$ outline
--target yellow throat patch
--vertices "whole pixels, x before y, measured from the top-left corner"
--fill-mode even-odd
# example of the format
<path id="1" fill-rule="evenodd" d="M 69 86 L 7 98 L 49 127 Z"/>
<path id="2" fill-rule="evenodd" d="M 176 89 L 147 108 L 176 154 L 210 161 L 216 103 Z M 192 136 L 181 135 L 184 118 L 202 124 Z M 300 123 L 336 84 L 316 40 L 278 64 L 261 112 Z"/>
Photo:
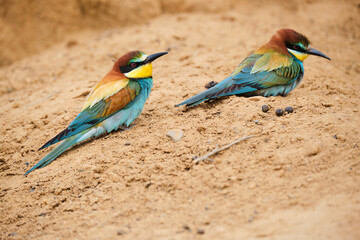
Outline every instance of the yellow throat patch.
<path id="1" fill-rule="evenodd" d="M 303 61 L 309 56 L 308 54 L 299 52 L 288 48 L 288 51 L 298 59 L 298 60 Z"/>
<path id="2" fill-rule="evenodd" d="M 127 78 L 133 79 L 140 78 L 147 78 L 152 77 L 152 65 L 151 63 L 147 63 L 147 64 L 142 65 L 135 69 L 129 72 L 124 74 Z"/>

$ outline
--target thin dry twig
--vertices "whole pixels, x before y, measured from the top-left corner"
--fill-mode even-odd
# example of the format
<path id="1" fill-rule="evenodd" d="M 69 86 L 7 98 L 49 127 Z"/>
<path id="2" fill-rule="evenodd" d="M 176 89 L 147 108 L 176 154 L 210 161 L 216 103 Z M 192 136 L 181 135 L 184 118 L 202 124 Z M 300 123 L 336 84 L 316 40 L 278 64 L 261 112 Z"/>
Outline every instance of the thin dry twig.
<path id="1" fill-rule="evenodd" d="M 217 144 L 214 150 L 210 152 L 205 155 L 195 159 L 194 162 L 195 163 L 197 163 L 201 161 L 208 160 L 213 162 L 215 160 L 208 158 L 211 156 L 215 154 L 228 148 L 237 143 L 246 139 L 254 137 L 256 135 L 253 135 L 249 136 L 243 137 L 227 145 L 220 148 L 219 147 Z"/>
<path id="2" fill-rule="evenodd" d="M 60 93 L 62 91 L 55 91 L 54 93 L 50 94 L 47 96 L 43 98 L 37 100 L 33 102 L 26 105 L 25 108 L 27 108 L 33 105 L 41 102 L 51 98 L 52 97 Z"/>

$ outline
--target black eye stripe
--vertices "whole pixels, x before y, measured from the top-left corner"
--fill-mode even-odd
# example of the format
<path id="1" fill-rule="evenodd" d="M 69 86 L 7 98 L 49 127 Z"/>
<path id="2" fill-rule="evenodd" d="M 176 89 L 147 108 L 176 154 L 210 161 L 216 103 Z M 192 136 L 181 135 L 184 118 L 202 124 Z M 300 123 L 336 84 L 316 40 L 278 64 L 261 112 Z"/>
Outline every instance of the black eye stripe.
<path id="1" fill-rule="evenodd" d="M 286 42 L 286 47 L 293 50 L 300 52 L 306 52 L 306 50 L 299 46 L 295 44 L 287 43 Z"/>
<path id="2" fill-rule="evenodd" d="M 146 63 L 142 62 L 131 62 L 129 63 L 125 66 L 120 66 L 120 71 L 123 73 L 127 73 L 140 66 Z"/>

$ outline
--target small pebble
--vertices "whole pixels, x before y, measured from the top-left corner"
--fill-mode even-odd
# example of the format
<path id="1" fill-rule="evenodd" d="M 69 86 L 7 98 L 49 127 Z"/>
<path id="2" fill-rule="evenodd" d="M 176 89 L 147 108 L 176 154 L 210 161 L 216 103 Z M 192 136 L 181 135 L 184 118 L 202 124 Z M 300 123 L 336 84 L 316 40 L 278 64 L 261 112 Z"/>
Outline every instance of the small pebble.
<path id="1" fill-rule="evenodd" d="M 19 108 L 19 104 L 17 103 L 13 103 L 12 108 Z"/>
<path id="2" fill-rule="evenodd" d="M 257 124 L 259 123 L 259 120 L 254 120 L 254 123 Z"/>
<path id="3" fill-rule="evenodd" d="M 268 105 L 263 105 L 262 107 L 262 111 L 265 113 L 269 111 L 269 109 L 270 109 Z"/>
<path id="4" fill-rule="evenodd" d="M 25 162 L 25 165 L 29 165 L 29 163 L 27 162 Z"/>
<path id="5" fill-rule="evenodd" d="M 125 234 L 127 233 L 123 230 L 118 230 L 117 232 L 117 236 L 118 235 L 120 236 Z"/>
<path id="6" fill-rule="evenodd" d="M 179 107 L 182 112 L 187 112 L 188 110 L 187 106 L 185 105 L 183 105 Z"/>
<path id="7" fill-rule="evenodd" d="M 69 48 L 76 46 L 78 43 L 78 42 L 74 40 L 71 40 L 67 42 L 66 47 Z"/>
<path id="8" fill-rule="evenodd" d="M 169 131 L 168 131 L 166 135 L 172 139 L 172 140 L 176 142 L 180 140 L 184 135 L 182 130 L 180 129 L 173 129 Z"/>
<path id="9" fill-rule="evenodd" d="M 183 229 L 188 231 L 191 232 L 191 228 L 187 225 L 185 225 L 184 224 Z"/>
<path id="10" fill-rule="evenodd" d="M 132 144 L 129 142 L 127 142 L 123 145 L 128 146 Z"/>
<path id="11" fill-rule="evenodd" d="M 206 232 L 202 229 L 197 229 L 197 234 L 200 234 L 201 235 L 205 233 Z"/>
<path id="12" fill-rule="evenodd" d="M 276 109 L 276 111 L 275 112 L 277 116 L 282 116 L 284 114 L 284 110 L 282 109 Z"/>
<path id="13" fill-rule="evenodd" d="M 197 127 L 197 131 L 202 132 L 203 132 L 207 129 L 205 127 L 199 126 L 201 127 Z"/>
<path id="14" fill-rule="evenodd" d="M 288 113 L 293 113 L 293 108 L 290 106 L 289 106 L 285 108 L 285 111 Z"/>
<path id="15" fill-rule="evenodd" d="M 205 85 L 206 86 L 204 87 L 208 89 L 211 88 L 219 83 L 215 81 L 211 81 Z"/>

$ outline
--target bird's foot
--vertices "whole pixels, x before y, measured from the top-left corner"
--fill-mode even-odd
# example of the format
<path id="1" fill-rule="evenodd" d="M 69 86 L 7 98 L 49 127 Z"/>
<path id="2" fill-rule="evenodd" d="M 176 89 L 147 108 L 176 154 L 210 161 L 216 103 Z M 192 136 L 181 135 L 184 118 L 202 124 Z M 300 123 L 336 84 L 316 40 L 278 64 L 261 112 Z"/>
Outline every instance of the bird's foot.
<path id="1" fill-rule="evenodd" d="M 131 124 L 131 125 L 127 127 L 125 126 L 119 126 L 119 128 L 117 128 L 123 131 L 131 129 L 135 124 Z"/>

